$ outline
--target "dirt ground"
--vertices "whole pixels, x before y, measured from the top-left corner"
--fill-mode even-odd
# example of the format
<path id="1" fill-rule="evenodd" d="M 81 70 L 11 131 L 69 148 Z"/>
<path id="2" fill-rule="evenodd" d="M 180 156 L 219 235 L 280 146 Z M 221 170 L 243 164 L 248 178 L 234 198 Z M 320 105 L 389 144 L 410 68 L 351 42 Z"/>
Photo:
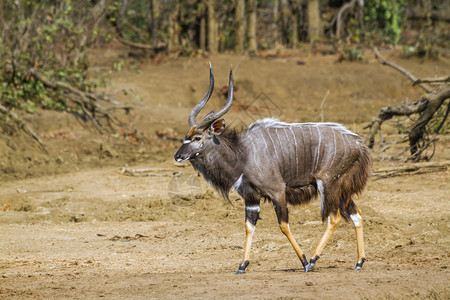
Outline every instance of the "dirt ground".
<path id="1" fill-rule="evenodd" d="M 187 164 L 175 165 L 172 157 L 187 129 L 187 117 L 190 110 L 206 91 L 208 83 L 208 58 L 179 58 L 168 61 L 137 63 L 126 57 L 122 50 L 112 47 L 98 54 L 93 67 L 100 69 L 113 61 L 125 61 L 124 69 L 111 75 L 107 92 L 125 88 L 135 91 L 139 96 L 118 96 L 119 100 L 136 105 L 130 117 L 141 142 L 129 142 L 119 136 L 109 137 L 99 135 L 69 114 L 44 111 L 25 116 L 47 144 L 48 155 L 20 136 L 0 139 L 0 298 L 21 299 L 105 298 L 109 299 L 188 298 L 373 299 L 450 299 L 450 236 L 449 169 L 387 178 L 372 177 L 364 193 L 355 200 L 363 212 L 367 261 L 362 271 L 353 271 L 356 261 L 356 244 L 353 225 L 343 222 L 323 252 L 314 272 L 304 273 L 294 251 L 278 227 L 272 205 L 264 202 L 254 238 L 251 263 L 244 275 L 234 275 L 242 258 L 245 234 L 243 202 L 234 191 L 231 195 L 232 206 L 215 193 Z M 242 127 L 261 117 L 273 116 L 288 122 L 309 122 L 326 121 L 340 122 L 363 136 L 368 132 L 361 128 L 384 106 L 416 99 L 421 93 L 397 72 L 379 65 L 368 52 L 366 63 L 337 63 L 337 56 L 299 52 L 273 57 L 248 57 L 225 54 L 212 57 L 217 91 L 227 84 L 229 67 L 233 67 L 237 88 L 235 105 L 225 118 L 228 125 Z M 293 234 L 304 252 L 310 256 L 326 227 L 320 220 L 319 203 L 316 199 L 307 206 L 290 208 L 290 223 Z M 444 57 L 437 60 L 405 59 L 395 52 L 385 54 L 420 77 L 450 74 L 450 60 Z M 433 161 L 444 161 L 450 158 L 449 136 L 440 136 Z M 375 153 L 374 169 L 399 166 L 400 162 L 380 159 L 382 155 Z M 223 106 L 225 98 L 216 92 L 204 112 Z M 384 139 L 398 137 L 394 121 L 386 123 Z M 139 169 L 150 168 L 146 177 L 127 176 L 125 168 Z M 329 94 L 321 109 L 322 101 L 328 90 Z"/>

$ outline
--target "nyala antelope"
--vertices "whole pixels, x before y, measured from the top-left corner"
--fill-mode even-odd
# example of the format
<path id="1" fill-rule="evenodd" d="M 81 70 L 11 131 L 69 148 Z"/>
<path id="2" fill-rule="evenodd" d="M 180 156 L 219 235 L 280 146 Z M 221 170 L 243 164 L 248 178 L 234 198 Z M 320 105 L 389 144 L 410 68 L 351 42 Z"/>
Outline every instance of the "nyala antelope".
<path id="1" fill-rule="evenodd" d="M 333 123 L 284 123 L 272 118 L 263 119 L 257 121 L 241 132 L 225 127 L 225 122 L 221 117 L 231 108 L 233 97 L 233 78 L 230 70 L 227 101 L 224 107 L 217 112 L 209 112 L 198 125 L 195 119 L 210 98 L 214 87 L 214 76 L 210 65 L 210 86 L 205 96 L 191 111 L 189 117 L 189 130 L 181 147 L 174 156 L 176 161 L 181 162 L 189 160 L 193 167 L 202 174 L 208 183 L 227 199 L 229 191 L 233 188 L 245 199 L 245 217 L 246 239 L 243 260 L 236 273 L 244 273 L 249 264 L 252 239 L 260 211 L 260 200 L 265 199 L 273 203 L 281 231 L 288 239 L 302 263 L 305 272 L 312 270 L 326 244 L 338 226 L 342 218 L 352 221 L 356 230 L 357 252 L 358 257 L 355 270 L 361 270 L 365 259 L 363 239 L 362 214 L 352 199 L 353 195 L 361 192 L 365 185 L 370 174 L 371 160 L 369 149 L 364 145 L 360 137 L 339 124 Z M 309 262 L 290 232 L 288 221 L 288 205 L 298 205 L 306 203 L 319 194 L 321 201 L 320 209 L 323 222 L 327 220 L 327 227 Z"/>

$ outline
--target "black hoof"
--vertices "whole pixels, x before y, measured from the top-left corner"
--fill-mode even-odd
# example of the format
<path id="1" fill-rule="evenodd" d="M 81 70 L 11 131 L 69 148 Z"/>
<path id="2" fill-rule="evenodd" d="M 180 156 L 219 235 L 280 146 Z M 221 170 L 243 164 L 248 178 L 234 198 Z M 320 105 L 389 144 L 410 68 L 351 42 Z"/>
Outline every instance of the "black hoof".
<path id="1" fill-rule="evenodd" d="M 314 264 L 309 264 L 305 266 L 304 271 L 304 272 L 308 272 L 312 270 L 314 268 Z"/>
<path id="2" fill-rule="evenodd" d="M 365 258 L 362 258 L 361 261 L 358 261 L 354 270 L 359 271 L 357 270 L 362 270 L 362 267 L 365 261 Z"/>
<path id="3" fill-rule="evenodd" d="M 315 256 L 315 257 L 310 259 L 310 263 L 308 264 L 304 267 L 305 269 L 304 271 L 306 272 L 311 271 L 314 267 L 315 266 L 315 262 L 319 259 L 319 256 Z"/>
<path id="4" fill-rule="evenodd" d="M 247 260 L 245 261 L 244 262 L 244 263 L 240 265 L 238 269 L 235 273 L 236 274 L 241 274 L 245 273 L 245 270 L 248 265 L 249 265 L 249 261 Z"/>

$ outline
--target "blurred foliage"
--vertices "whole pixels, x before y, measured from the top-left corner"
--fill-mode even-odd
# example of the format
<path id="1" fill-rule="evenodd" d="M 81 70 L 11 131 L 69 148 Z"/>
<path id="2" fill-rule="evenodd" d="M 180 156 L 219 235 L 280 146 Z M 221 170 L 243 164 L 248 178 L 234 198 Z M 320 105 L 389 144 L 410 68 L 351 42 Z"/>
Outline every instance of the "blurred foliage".
<path id="1" fill-rule="evenodd" d="M 88 81 L 88 61 L 87 52 L 94 46 L 101 35 L 102 30 L 99 25 L 102 12 L 97 10 L 86 2 L 68 0 L 56 1 L 25 1 L 3 0 L 0 4 L 2 8 L 0 18 L 3 24 L 0 32 L 0 101 L 2 105 L 11 109 L 21 109 L 32 113 L 39 107 L 50 109 L 80 111 L 79 107 L 68 107 L 68 103 L 65 99 L 63 91 L 47 87 L 32 74 L 34 70 L 52 81 L 61 81 L 69 84 L 83 91 L 88 91 L 96 87 L 96 83 Z"/>
<path id="2" fill-rule="evenodd" d="M 397 45 L 400 40 L 405 24 L 406 19 L 404 14 L 405 4 L 404 0 L 372 0 L 366 2 L 364 9 L 364 24 L 366 28 L 365 33 L 367 39 L 376 40 L 379 42 L 386 44 L 392 44 Z"/>
<path id="3" fill-rule="evenodd" d="M 360 44 L 355 44 L 347 43 L 342 46 L 342 48 L 338 51 L 339 55 L 339 61 L 363 62 L 367 61 L 363 58 L 364 54 L 364 47 Z"/>

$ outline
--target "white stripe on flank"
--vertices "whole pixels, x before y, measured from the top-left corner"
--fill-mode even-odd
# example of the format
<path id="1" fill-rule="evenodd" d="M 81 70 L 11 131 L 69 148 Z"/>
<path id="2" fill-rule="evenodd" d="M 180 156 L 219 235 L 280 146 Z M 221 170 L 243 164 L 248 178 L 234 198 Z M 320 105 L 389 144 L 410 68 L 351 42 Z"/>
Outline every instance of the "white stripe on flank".
<path id="1" fill-rule="evenodd" d="M 318 131 L 319 137 L 319 142 L 317 148 L 317 154 L 315 162 L 314 171 L 318 170 L 317 169 L 317 166 L 319 162 L 320 152 L 321 141 L 321 137 L 320 128 L 318 127 L 316 127 Z"/>
<path id="2" fill-rule="evenodd" d="M 283 163 L 284 166 L 284 159 L 283 152 L 284 152 L 283 150 L 284 148 L 279 136 L 278 129 L 279 128 L 275 128 L 275 131 L 279 144 L 282 151 L 281 150 Z"/>
<path id="3" fill-rule="evenodd" d="M 346 154 L 347 150 L 347 144 L 344 140 L 344 139 L 343 135 L 340 135 L 342 140 L 343 147 L 344 153 L 343 151 L 342 157 L 346 157 L 347 153 Z"/>
<path id="4" fill-rule="evenodd" d="M 289 164 L 293 163 L 291 161 L 291 156 L 290 154 L 291 152 L 289 148 L 287 149 L 288 151 L 288 155 L 289 159 L 288 162 Z M 289 138 L 287 134 L 286 130 L 283 130 L 284 133 L 286 138 L 286 141 L 289 142 Z M 287 168 L 290 169 L 292 168 Z M 288 146 L 287 144 L 286 146 Z"/>
<path id="5" fill-rule="evenodd" d="M 353 149 L 351 141 L 349 141 L 347 136 L 344 135 L 350 148 L 350 153 Z"/>
<path id="6" fill-rule="evenodd" d="M 332 166 L 333 163 L 335 158 L 337 149 L 336 142 L 335 132 L 333 129 L 332 133 L 333 132 L 334 150 L 334 151 L 332 159 L 330 164 L 328 165 L 331 166 Z"/>
<path id="7" fill-rule="evenodd" d="M 294 133 L 291 127 L 289 127 L 290 130 L 294 138 L 295 151 L 296 167 L 296 176 L 298 176 L 298 154 L 297 149 L 298 147 L 296 138 Z"/>
<path id="8" fill-rule="evenodd" d="M 302 141 L 303 143 L 301 148 L 303 157 L 303 167 L 302 165 L 303 169 L 307 164 L 306 160 L 305 145 L 306 145 L 305 142 L 305 138 L 303 132 L 303 128 L 301 127 L 298 128 L 301 130 L 301 135 Z"/>
<path id="9" fill-rule="evenodd" d="M 253 148 L 253 159 L 255 164 L 260 172 L 262 172 L 262 171 L 259 165 L 256 160 L 256 148 L 254 144 L 253 139 L 250 135 L 249 138 Z"/>
<path id="10" fill-rule="evenodd" d="M 277 148 L 271 136 L 270 131 L 267 131 L 267 135 L 268 135 L 272 143 L 275 153 L 276 157 L 278 158 Z"/>
<path id="11" fill-rule="evenodd" d="M 312 134 L 311 127 L 309 126 L 307 127 L 309 131 L 310 137 L 309 145 L 311 145 L 312 141 Z M 310 158 L 309 162 L 312 162 L 313 158 L 312 155 L 313 157 L 313 151 L 308 151 L 310 154 Z"/>
<path id="12" fill-rule="evenodd" d="M 270 151 L 269 153 L 268 145 L 264 137 L 264 136 L 263 134 L 262 139 L 264 142 L 266 149 L 267 154 L 270 156 Z"/>
<path id="13" fill-rule="evenodd" d="M 283 168 L 281 168 L 283 175 L 285 174 L 284 167 L 286 165 L 285 163 L 284 154 L 285 148 L 280 139 L 279 133 L 278 132 L 278 128 L 275 128 L 275 133 L 277 137 L 279 144 L 279 145 L 281 152 L 281 159 Z"/>

